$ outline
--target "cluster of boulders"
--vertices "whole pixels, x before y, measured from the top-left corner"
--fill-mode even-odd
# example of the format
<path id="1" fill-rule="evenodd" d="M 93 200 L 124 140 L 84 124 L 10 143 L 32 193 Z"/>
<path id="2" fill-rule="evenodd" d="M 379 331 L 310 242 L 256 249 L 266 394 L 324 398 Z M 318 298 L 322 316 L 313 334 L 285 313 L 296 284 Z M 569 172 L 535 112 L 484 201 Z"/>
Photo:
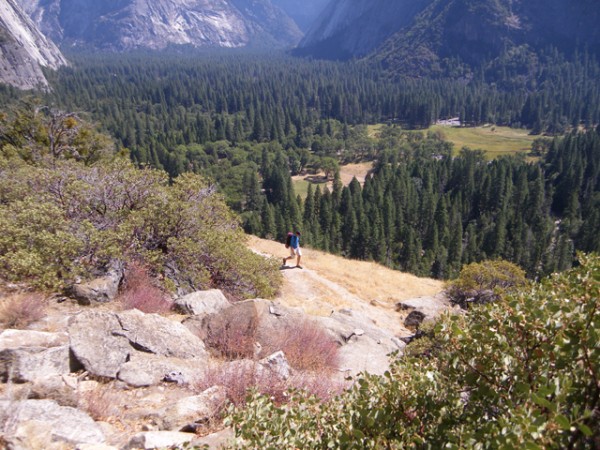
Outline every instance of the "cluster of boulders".
<path id="1" fill-rule="evenodd" d="M 190 443 L 194 445 L 220 443 L 231 434 L 226 431 L 200 439 L 193 433 L 222 411 L 227 402 L 225 389 L 218 384 L 200 392 L 198 384 L 205 370 L 214 362 L 216 353 L 207 343 L 214 330 L 232 327 L 253 327 L 255 355 L 242 363 L 286 379 L 292 371 L 283 352 L 266 344 L 272 335 L 307 318 L 301 310 L 288 308 L 270 301 L 258 299 L 231 304 L 219 290 L 197 292 L 178 299 L 175 304 L 180 314 L 164 316 L 132 310 L 124 311 L 112 310 L 104 304 L 110 298 L 93 290 L 96 300 L 80 301 L 93 306 L 80 308 L 70 317 L 66 326 L 54 332 L 30 330 L 4 330 L 0 335 L 0 379 L 4 384 L 0 404 L 0 443 L 11 449 L 107 449 L 160 448 Z M 389 367 L 389 354 L 403 349 L 406 344 L 395 335 L 376 326 L 367 318 L 349 310 L 340 310 L 327 317 L 313 318 L 339 345 L 339 376 L 354 375 L 364 371 L 382 375 Z"/>

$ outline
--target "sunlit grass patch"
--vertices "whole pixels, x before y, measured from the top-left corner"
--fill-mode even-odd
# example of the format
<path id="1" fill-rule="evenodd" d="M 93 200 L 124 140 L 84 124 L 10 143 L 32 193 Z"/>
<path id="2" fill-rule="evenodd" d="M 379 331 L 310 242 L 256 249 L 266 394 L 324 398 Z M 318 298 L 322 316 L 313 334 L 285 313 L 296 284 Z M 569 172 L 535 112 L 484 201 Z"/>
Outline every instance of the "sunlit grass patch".
<path id="1" fill-rule="evenodd" d="M 528 130 L 505 127 L 493 126 L 469 127 L 450 127 L 437 125 L 432 127 L 428 130 L 441 133 L 444 139 L 454 144 L 454 151 L 456 155 L 463 147 L 484 150 L 490 159 L 498 157 L 502 155 L 518 153 L 526 153 L 530 151 L 532 143 L 537 136 L 530 135 Z"/>

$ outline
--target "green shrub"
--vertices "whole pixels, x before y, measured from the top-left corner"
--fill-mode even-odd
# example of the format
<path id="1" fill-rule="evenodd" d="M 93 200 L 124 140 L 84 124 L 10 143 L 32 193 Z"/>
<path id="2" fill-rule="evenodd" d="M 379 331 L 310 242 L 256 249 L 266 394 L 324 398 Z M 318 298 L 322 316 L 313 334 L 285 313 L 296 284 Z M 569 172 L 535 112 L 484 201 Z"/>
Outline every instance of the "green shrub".
<path id="1" fill-rule="evenodd" d="M 528 282 L 525 277 L 525 272 L 515 264 L 502 260 L 495 260 L 478 263 L 473 263 L 463 267 L 457 279 L 447 283 L 446 292 L 451 302 L 457 304 L 466 309 L 469 304 L 484 304 L 496 300 L 503 294 L 513 292 L 527 286 Z"/>
<path id="2" fill-rule="evenodd" d="M 51 167 L 7 161 L 0 164 L 0 242 L 0 276 L 11 281 L 26 281 L 37 287 L 54 290 L 63 288 L 79 277 L 88 278 L 98 275 L 113 259 L 144 261 L 154 273 L 166 275 L 169 286 L 184 292 L 215 287 L 223 289 L 235 298 L 271 297 L 279 286 L 280 278 L 276 263 L 254 254 L 245 247 L 245 237 L 236 218 L 227 207 L 219 194 L 199 176 L 191 174 L 181 175 L 171 186 L 165 173 L 157 170 L 137 169 L 128 161 L 118 158 L 88 166 L 71 160 L 56 160 Z"/>
<path id="3" fill-rule="evenodd" d="M 549 278 L 525 291 L 500 296 L 496 302 L 473 309 L 466 315 L 444 316 L 436 326 L 434 339 L 437 350 L 428 358 L 403 357 L 397 360 L 384 376 L 366 375 L 358 380 L 352 389 L 326 404 L 299 394 L 287 405 L 280 406 L 257 394 L 243 409 L 232 409 L 228 421 L 233 425 L 237 438 L 236 448 L 371 449 L 438 448 L 515 449 L 560 449 L 565 448 L 594 449 L 600 447 L 600 377 L 600 258 L 596 256 L 580 256 L 581 266 L 569 272 Z"/>

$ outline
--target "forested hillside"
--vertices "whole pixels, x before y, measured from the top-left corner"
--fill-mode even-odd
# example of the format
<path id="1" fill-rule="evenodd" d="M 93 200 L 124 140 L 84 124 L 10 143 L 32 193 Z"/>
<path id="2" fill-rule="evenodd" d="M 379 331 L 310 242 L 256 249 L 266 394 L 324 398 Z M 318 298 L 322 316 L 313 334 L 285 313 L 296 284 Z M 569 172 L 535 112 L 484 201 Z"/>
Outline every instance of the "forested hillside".
<path id="1" fill-rule="evenodd" d="M 355 180 L 345 188 L 337 178 L 332 191 L 318 187 L 313 191 L 311 187 L 304 202 L 295 200 L 282 153 L 273 163 L 261 167 L 266 198 L 259 215 L 252 210 L 262 197 L 256 180 L 247 183 L 244 203 L 247 215 L 246 229 L 256 234 L 281 238 L 292 224 L 302 224 L 305 240 L 315 247 L 356 258 L 372 260 L 413 273 L 441 278 L 455 277 L 464 263 L 501 258 L 517 263 L 533 277 L 571 268 L 575 249 L 591 252 L 600 251 L 600 138 L 597 132 L 575 134 L 553 141 L 539 163 L 529 163 L 519 156 L 487 161 L 482 152 L 463 150 L 458 157 L 452 157 L 449 144 L 435 136 L 410 133 L 389 126 L 375 147 L 380 149 L 374 174 L 366 180 L 364 188 Z"/>
<path id="2" fill-rule="evenodd" d="M 596 25 L 600 17 L 600 2 L 596 0 L 583 0 L 575 2 L 566 0 L 430 0 L 426 9 L 415 17 L 409 26 L 399 30 L 369 56 L 372 60 L 381 61 L 391 73 L 430 76 L 469 76 L 478 70 L 499 65 L 516 68 L 524 72 L 538 64 L 540 57 L 548 48 L 552 48 L 569 58 L 577 52 L 587 52 L 596 58 L 600 56 L 600 34 Z"/>
<path id="3" fill-rule="evenodd" d="M 49 100 L 57 102 L 63 109 L 88 111 L 114 135 L 122 145 L 131 150 L 135 161 L 163 167 L 173 176 L 190 167 L 197 169 L 207 155 L 199 145 L 222 140 L 235 144 L 247 141 L 258 143 L 276 141 L 291 153 L 310 148 L 324 134 L 333 139 L 331 154 L 348 145 L 347 133 L 339 139 L 329 133 L 331 119 L 346 125 L 391 122 L 410 128 L 426 127 L 440 118 L 459 116 L 464 123 L 475 125 L 485 123 L 533 128 L 534 132 L 561 133 L 570 128 L 582 124 L 588 127 L 600 123 L 600 65 L 583 55 L 570 63 L 557 54 L 547 55 L 547 63 L 538 67 L 534 77 L 511 71 L 510 66 L 497 67 L 503 74 L 499 83 L 491 84 L 475 80 L 470 83 L 450 80 L 404 79 L 392 81 L 382 77 L 378 68 L 365 65 L 305 61 L 282 57 L 234 54 L 161 55 L 71 57 L 75 67 L 58 72 L 53 78 L 54 94 Z"/>
<path id="4" fill-rule="evenodd" d="M 69 111 L 88 111 L 129 151 L 133 162 L 165 169 L 172 178 L 190 170 L 214 179 L 230 205 L 241 215 L 246 232 L 281 240 L 289 228 L 302 227 L 306 244 L 355 258 L 372 259 L 398 269 L 441 278 L 453 277 L 464 263 L 499 257 L 521 264 L 531 277 L 570 267 L 575 249 L 598 251 L 598 135 L 592 130 L 600 121 L 599 64 L 583 55 L 568 63 L 556 53 L 546 57 L 555 64 L 544 66 L 534 79 L 520 77 L 505 66 L 504 86 L 474 81 L 468 84 L 451 80 L 403 79 L 392 82 L 375 69 L 362 64 L 300 61 L 284 57 L 269 60 L 247 55 L 204 54 L 203 59 L 142 55 L 122 57 L 74 56 L 75 65 L 52 76 L 54 91 L 45 100 Z M 535 132 L 571 132 L 581 128 L 588 131 L 554 141 L 541 139 L 536 143 L 534 164 L 516 156 L 489 162 L 479 152 L 464 151 L 456 158 L 440 134 L 416 134 L 405 129 L 425 127 L 439 118 L 457 116 L 471 124 L 490 123 L 533 127 Z M 306 199 L 297 198 L 289 175 L 321 170 L 333 177 L 339 164 L 371 160 L 377 169 L 362 188 L 356 181 L 345 188 L 337 181 L 333 191 L 311 188 Z M 372 135 L 365 124 L 387 122 L 379 136 Z"/>

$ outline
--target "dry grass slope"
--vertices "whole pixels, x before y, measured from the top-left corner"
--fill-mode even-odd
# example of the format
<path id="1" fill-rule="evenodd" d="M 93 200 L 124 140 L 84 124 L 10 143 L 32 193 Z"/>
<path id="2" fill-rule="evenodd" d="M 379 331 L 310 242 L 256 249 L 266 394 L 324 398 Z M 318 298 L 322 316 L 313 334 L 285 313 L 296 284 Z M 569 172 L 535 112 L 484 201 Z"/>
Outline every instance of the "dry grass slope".
<path id="1" fill-rule="evenodd" d="M 308 248 L 303 248 L 303 270 L 290 267 L 282 271 L 285 281 L 277 299 L 286 306 L 299 307 L 309 314 L 328 316 L 332 310 L 347 308 L 364 313 L 382 327 L 397 332 L 403 316 L 395 311 L 395 303 L 412 298 L 435 295 L 443 290 L 443 283 L 438 280 L 423 278 L 393 270 L 371 262 L 350 260 Z M 249 237 L 248 246 L 258 253 L 275 257 L 279 259 L 287 253 L 282 243 Z"/>

